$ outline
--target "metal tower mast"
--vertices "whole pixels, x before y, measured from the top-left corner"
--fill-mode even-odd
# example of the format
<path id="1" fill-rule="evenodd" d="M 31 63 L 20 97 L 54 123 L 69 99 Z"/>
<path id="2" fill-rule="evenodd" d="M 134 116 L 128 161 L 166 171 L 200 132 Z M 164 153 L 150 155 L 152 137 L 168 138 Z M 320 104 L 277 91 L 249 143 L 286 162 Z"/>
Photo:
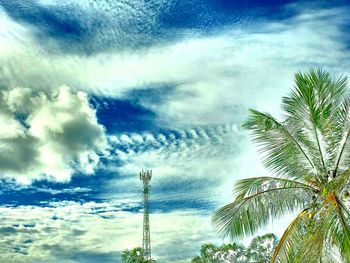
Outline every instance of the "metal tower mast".
<path id="1" fill-rule="evenodd" d="M 141 173 L 140 171 L 140 178 L 143 182 L 144 207 L 143 220 L 143 240 L 142 244 L 143 254 L 146 260 L 151 260 L 151 248 L 150 233 L 149 212 L 149 205 L 150 187 L 149 183 L 152 177 L 152 171 L 150 170 L 143 171 L 143 169 Z"/>

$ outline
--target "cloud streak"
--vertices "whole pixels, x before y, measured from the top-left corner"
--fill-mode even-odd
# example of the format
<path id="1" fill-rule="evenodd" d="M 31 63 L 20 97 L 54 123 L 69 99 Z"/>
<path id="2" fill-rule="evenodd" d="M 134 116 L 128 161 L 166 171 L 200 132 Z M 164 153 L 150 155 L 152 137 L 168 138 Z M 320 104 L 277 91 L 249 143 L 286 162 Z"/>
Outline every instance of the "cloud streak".
<path id="1" fill-rule="evenodd" d="M 38 89 L 44 89 L 65 84 L 98 96 L 125 98 L 133 89 L 154 89 L 168 85 L 176 87 L 171 97 L 154 105 L 146 100 L 140 102 L 158 114 L 160 125 L 200 125 L 213 123 L 220 124 L 242 119 L 241 115 L 245 114 L 247 107 L 263 107 L 270 111 L 275 109 L 280 97 L 288 91 L 294 72 L 314 66 L 326 67 L 337 73 L 343 73 L 348 66 L 345 52 L 347 45 L 344 39 L 343 26 L 350 21 L 344 20 L 347 8 L 337 8 L 312 10 L 291 4 L 288 9 L 297 10 L 298 15 L 276 22 L 261 22 L 240 27 L 236 25 L 222 29 L 211 35 L 195 34 L 177 38 L 169 42 L 151 46 L 140 50 L 122 51 L 117 48 L 89 56 L 81 56 L 73 54 L 53 55 L 38 48 L 33 39 L 31 30 L 17 24 L 7 18 L 3 18 L 16 32 L 27 31 L 23 36 L 25 43 L 18 41 L 5 30 L 1 48 L 9 51 L 1 54 L 3 86 L 18 85 Z M 33 61 L 37 62 L 35 67 L 27 67 Z M 262 95 L 270 97 L 268 104 Z"/>

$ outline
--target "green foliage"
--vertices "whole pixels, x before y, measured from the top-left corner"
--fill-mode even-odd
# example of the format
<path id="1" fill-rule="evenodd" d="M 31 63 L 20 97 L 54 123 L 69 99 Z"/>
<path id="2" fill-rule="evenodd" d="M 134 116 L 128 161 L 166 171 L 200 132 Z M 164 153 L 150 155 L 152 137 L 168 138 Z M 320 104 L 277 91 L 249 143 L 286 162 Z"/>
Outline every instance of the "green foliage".
<path id="1" fill-rule="evenodd" d="M 277 237 L 273 234 L 265 234 L 267 235 L 255 237 L 251 242 L 246 254 L 247 258 L 248 258 L 248 262 L 268 262 L 272 259 L 272 254 L 276 246 L 278 241 Z"/>
<path id="2" fill-rule="evenodd" d="M 282 99 L 282 108 L 284 112 L 284 118 L 279 121 L 267 113 L 251 110 L 251 114 L 243 126 L 252 132 L 253 139 L 258 146 L 263 158 L 264 165 L 272 172 L 273 176 L 243 179 L 237 182 L 234 189 L 236 197 L 235 201 L 219 209 L 212 218 L 220 235 L 235 238 L 254 234 L 261 227 L 266 225 L 271 219 L 280 217 L 287 212 L 301 211 L 285 231 L 279 242 L 273 255 L 272 262 L 307 262 L 350 262 L 350 185 L 350 99 L 346 77 L 332 78 L 329 73 L 319 70 L 311 70 L 308 72 L 295 74 L 295 87 L 288 96 Z"/>
<path id="3" fill-rule="evenodd" d="M 126 250 L 122 252 L 121 257 L 123 263 L 154 263 L 157 261 L 153 260 L 148 260 L 144 258 L 142 248 L 138 247 L 130 250 Z"/>
<path id="4" fill-rule="evenodd" d="M 263 263 L 270 261 L 272 256 L 273 251 L 277 243 L 277 237 L 273 234 L 266 234 L 266 235 L 257 237 L 252 240 L 250 244 L 247 248 L 243 246 L 236 243 L 224 244 L 220 246 L 216 246 L 212 244 L 206 244 L 202 245 L 200 251 L 200 255 L 192 259 L 191 263 L 221 263 L 225 262 L 246 263 L 256 263 L 260 262 Z"/>

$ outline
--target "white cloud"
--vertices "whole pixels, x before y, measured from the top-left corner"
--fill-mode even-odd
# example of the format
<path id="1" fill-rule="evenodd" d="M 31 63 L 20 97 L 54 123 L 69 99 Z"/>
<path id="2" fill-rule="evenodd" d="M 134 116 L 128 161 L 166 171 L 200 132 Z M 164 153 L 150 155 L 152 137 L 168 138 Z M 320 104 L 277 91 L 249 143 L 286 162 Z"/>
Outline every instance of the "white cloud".
<path id="1" fill-rule="evenodd" d="M 15 41 L 7 30 L 3 33 L 3 47 L 7 50 L 0 53 L 3 83 L 9 85 L 18 85 L 44 89 L 64 83 L 72 87 L 85 90 L 89 93 L 115 97 L 124 96 L 127 92 L 136 88 L 158 87 L 165 83 L 177 87 L 172 96 L 156 104 L 145 101 L 143 103 L 157 113 L 163 123 L 176 126 L 215 123 L 227 123 L 234 119 L 240 120 L 245 113 L 247 107 L 257 107 L 276 112 L 281 98 L 292 86 L 293 74 L 298 70 L 304 70 L 313 66 L 323 66 L 335 72 L 346 73 L 349 66 L 348 54 L 341 27 L 344 24 L 347 10 L 339 8 L 318 10 L 303 9 L 299 6 L 300 15 L 278 22 L 260 22 L 246 27 L 233 25 L 210 36 L 188 35 L 183 39 L 138 50 L 125 52 L 117 49 L 112 49 L 86 57 L 73 54 L 59 55 L 50 54 L 38 48 L 31 36 L 30 31 L 23 35 L 28 41 Z M 18 24 L 10 25 L 15 32 L 20 32 Z M 34 60 L 36 67 L 28 67 Z M 14 41 L 16 48 L 10 48 Z"/>
<path id="2" fill-rule="evenodd" d="M 80 171 L 87 174 L 92 174 L 99 161 L 98 153 L 103 153 L 106 146 L 104 128 L 97 122 L 95 110 L 90 106 L 87 96 L 84 92 L 72 92 L 67 86 L 63 86 L 49 94 L 42 92 L 36 92 L 27 88 L 15 88 L 2 90 L 0 96 L 1 105 L 0 112 L 0 119 L 4 120 L 1 125 L 2 129 L 0 141 L 0 171 L 1 177 L 13 178 L 22 183 L 30 183 L 33 179 L 46 178 L 58 181 L 68 181 L 75 171 Z"/>
<path id="3" fill-rule="evenodd" d="M 166 133 L 123 134 L 111 136 L 109 143 L 111 149 L 117 149 L 115 155 L 110 156 L 111 160 L 118 160 L 117 165 L 110 165 L 106 168 L 110 174 L 118 174 L 118 178 L 109 180 L 101 187 L 105 188 L 101 198 L 109 198 L 115 194 L 116 189 L 131 197 L 140 198 L 134 194 L 140 188 L 136 186 L 138 173 L 143 169 L 152 169 L 154 174 L 152 181 L 153 190 L 152 199 L 159 202 L 167 202 L 178 201 L 185 202 L 198 201 L 209 206 L 223 204 L 232 200 L 231 190 L 234 181 L 243 177 L 256 175 L 243 170 L 243 167 L 250 167 L 252 158 L 259 165 L 256 155 L 251 155 L 246 166 L 242 159 L 241 154 L 247 146 L 247 138 L 244 132 L 234 124 L 193 128 L 170 131 Z M 123 192 L 128 188 L 128 194 Z M 192 191 L 189 197 L 188 191 Z M 253 168 L 258 169 L 261 165 Z"/>
<path id="4" fill-rule="evenodd" d="M 30 206 L 8 207 L 0 207 L 1 220 L 0 233 L 1 237 L 0 244 L 0 260 L 9 263 L 34 262 L 54 262 L 69 263 L 82 262 L 93 263 L 102 261 L 106 263 L 113 262 L 120 262 L 120 252 L 126 249 L 141 246 L 142 242 L 142 212 L 134 213 L 124 211 L 125 209 L 137 207 L 141 204 L 129 200 L 111 201 L 100 203 L 90 202 L 82 204 L 74 202 L 64 201 L 49 204 L 45 207 Z M 164 213 L 153 212 L 150 214 L 152 253 L 153 257 L 159 262 L 170 263 L 188 262 L 199 253 L 200 246 L 204 243 L 222 244 L 222 240 L 218 238 L 211 223 L 211 215 L 192 209 L 181 211 L 177 210 Z M 256 234 L 263 235 L 268 230 L 276 232 L 276 226 L 286 226 L 291 218 L 290 216 L 282 220 L 278 220 L 268 228 Z M 249 244 L 250 239 L 236 241 Z M 276 233 L 281 234 L 281 230 Z"/>
<path id="5" fill-rule="evenodd" d="M 125 249 L 141 246 L 142 238 L 142 213 L 133 213 L 121 211 L 122 207 L 117 204 L 109 203 L 90 203 L 80 204 L 73 202 L 60 202 L 47 207 L 24 206 L 16 207 L 1 207 L 0 210 L 2 223 L 0 229 L 1 236 L 0 259 L 9 263 L 28 262 L 60 262 L 64 263 L 77 262 L 99 262 L 98 257 L 109 255 L 103 262 L 120 262 L 119 253 Z M 195 211 L 178 211 L 166 213 L 151 213 L 152 245 L 153 255 L 160 262 L 179 262 L 184 259 L 189 259 L 196 254 L 199 249 L 202 240 L 217 242 L 215 234 L 211 230 L 210 216 L 203 215 Z M 87 259 L 79 261 L 79 255 L 83 256 L 85 254 Z"/>

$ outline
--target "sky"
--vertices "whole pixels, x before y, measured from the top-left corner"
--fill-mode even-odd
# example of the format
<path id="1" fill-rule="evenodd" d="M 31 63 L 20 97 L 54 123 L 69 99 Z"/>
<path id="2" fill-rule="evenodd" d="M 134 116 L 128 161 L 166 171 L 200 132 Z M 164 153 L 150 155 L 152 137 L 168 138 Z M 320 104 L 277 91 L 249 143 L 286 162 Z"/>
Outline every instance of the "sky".
<path id="1" fill-rule="evenodd" d="M 198 254 L 201 244 L 229 242 L 220 238 L 211 224 L 211 216 L 215 210 L 233 200 L 232 189 L 235 181 L 241 178 L 269 175 L 260 162 L 260 157 L 247 132 L 240 127 L 251 107 L 281 117 L 280 101 L 293 87 L 294 73 L 316 67 L 324 68 L 336 76 L 349 74 L 350 59 L 350 5 L 349 1 L 227 0 L 22 0 L 0 0 L 0 262 L 54 262 L 65 263 L 120 262 L 120 252 L 142 245 L 142 185 L 137 174 L 143 169 L 153 169 L 150 211 L 152 254 L 159 262 L 187 262 Z M 292 215 L 272 222 L 257 234 L 272 232 L 280 236 Z"/>

